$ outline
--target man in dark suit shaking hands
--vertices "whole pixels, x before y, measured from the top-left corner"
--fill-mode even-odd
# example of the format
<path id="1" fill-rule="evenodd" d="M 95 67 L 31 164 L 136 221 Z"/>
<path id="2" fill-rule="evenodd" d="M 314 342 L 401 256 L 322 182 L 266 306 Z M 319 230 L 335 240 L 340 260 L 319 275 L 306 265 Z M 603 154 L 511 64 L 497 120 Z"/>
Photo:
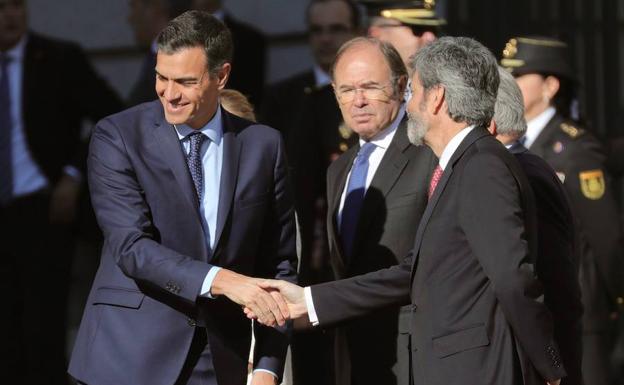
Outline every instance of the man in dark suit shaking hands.
<path id="1" fill-rule="evenodd" d="M 263 323 L 283 325 L 277 329 L 255 326 L 254 385 L 277 384 L 282 373 L 288 340 L 284 319 L 288 314 L 285 304 L 258 287 L 253 280 L 239 274 L 295 280 L 294 212 L 282 142 L 276 130 L 238 118 L 220 107 L 218 96 L 228 80 L 232 50 L 231 34 L 222 23 L 208 13 L 190 10 L 173 20 L 159 34 L 156 70 L 156 90 L 160 100 L 143 104 L 102 120 L 93 133 L 88 161 L 91 192 L 98 223 L 106 236 L 102 258 L 86 307 L 69 370 L 76 379 L 89 385 L 122 384 L 166 385 L 177 384 L 244 385 L 246 381 L 251 328 L 239 305 L 254 307 Z"/>
<path id="2" fill-rule="evenodd" d="M 360 276 L 303 289 L 285 282 L 265 282 L 264 287 L 279 289 L 290 304 L 291 317 L 307 314 L 313 324 L 325 325 L 361 315 L 383 306 L 412 301 L 412 319 L 410 327 L 413 381 L 415 385 L 484 384 L 508 385 L 523 384 L 558 384 L 565 374 L 553 336 L 551 316 L 541 300 L 542 291 L 534 271 L 536 239 L 535 205 L 528 181 L 513 156 L 486 130 L 493 115 L 499 78 L 496 60 L 484 46 L 469 38 L 444 37 L 426 46 L 416 53 L 411 62 L 413 95 L 408 105 L 409 116 L 408 135 L 413 144 L 427 144 L 439 158 L 439 164 L 431 179 L 428 204 L 419 225 L 412 251 L 401 265 Z"/>

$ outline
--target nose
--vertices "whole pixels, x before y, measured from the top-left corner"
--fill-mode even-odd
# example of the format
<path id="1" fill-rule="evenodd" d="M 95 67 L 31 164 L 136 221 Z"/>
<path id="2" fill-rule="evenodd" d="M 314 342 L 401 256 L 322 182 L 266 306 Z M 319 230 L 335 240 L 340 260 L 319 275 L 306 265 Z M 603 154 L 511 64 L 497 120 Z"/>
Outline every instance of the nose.
<path id="1" fill-rule="evenodd" d="M 358 88 L 354 90 L 355 94 L 354 93 L 353 105 L 357 107 L 361 107 L 367 104 L 368 101 L 364 94 L 364 90 Z"/>
<path id="2" fill-rule="evenodd" d="M 180 94 L 178 90 L 174 81 L 169 80 L 166 84 L 163 95 L 166 100 L 168 101 L 172 101 L 179 98 Z"/>

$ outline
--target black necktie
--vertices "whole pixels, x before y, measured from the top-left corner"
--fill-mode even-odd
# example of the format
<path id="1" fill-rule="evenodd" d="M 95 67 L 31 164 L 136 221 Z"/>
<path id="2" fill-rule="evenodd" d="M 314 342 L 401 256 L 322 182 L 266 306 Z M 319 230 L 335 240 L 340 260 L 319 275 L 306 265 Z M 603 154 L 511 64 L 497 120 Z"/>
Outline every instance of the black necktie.
<path id="1" fill-rule="evenodd" d="M 10 90 L 8 74 L 8 65 L 11 59 L 5 55 L 0 54 L 0 203 L 5 204 L 11 199 L 13 188 L 12 153 L 11 145 L 12 139 L 11 104 L 10 97 Z"/>
<path id="2" fill-rule="evenodd" d="M 187 158 L 187 162 L 191 176 L 193 180 L 199 202 L 201 205 L 203 185 L 203 168 L 201 156 L 201 146 L 206 136 L 197 131 L 188 135 L 190 142 L 190 149 Z"/>

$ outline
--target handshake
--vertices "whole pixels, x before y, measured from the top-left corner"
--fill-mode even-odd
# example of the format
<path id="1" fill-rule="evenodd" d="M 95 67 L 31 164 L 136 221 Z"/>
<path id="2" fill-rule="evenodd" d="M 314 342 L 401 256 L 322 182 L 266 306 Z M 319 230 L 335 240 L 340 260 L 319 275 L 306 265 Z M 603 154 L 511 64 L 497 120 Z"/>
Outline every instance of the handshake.
<path id="1" fill-rule="evenodd" d="M 222 268 L 215 277 L 210 290 L 212 296 L 223 295 L 242 306 L 247 317 L 256 320 L 265 326 L 283 326 L 287 320 L 293 320 L 300 319 L 308 314 L 303 287 L 284 281 L 248 277 Z"/>

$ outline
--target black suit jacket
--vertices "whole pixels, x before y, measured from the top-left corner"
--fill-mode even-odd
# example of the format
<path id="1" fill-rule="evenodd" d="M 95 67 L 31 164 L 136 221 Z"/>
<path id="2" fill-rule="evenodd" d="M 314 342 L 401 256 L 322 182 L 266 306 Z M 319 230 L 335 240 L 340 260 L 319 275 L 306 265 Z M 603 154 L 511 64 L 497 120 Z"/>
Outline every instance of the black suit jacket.
<path id="1" fill-rule="evenodd" d="M 612 189 L 612 180 L 605 167 L 605 156 L 601 145 L 590 133 L 556 114 L 548 123 L 530 147 L 531 151 L 542 158 L 564 179 L 563 184 L 569 198 L 580 236 L 580 272 L 584 306 L 583 327 L 586 332 L 606 331 L 615 327 L 618 313 L 622 311 L 624 288 L 622 277 L 624 266 L 622 236 L 618 207 Z"/>
<path id="2" fill-rule="evenodd" d="M 255 105 L 259 105 L 262 99 L 262 91 L 264 86 L 266 62 L 266 40 L 263 34 L 254 28 L 248 25 L 235 20 L 230 16 L 226 14 L 224 22 L 231 32 L 233 42 L 234 50 L 232 62 L 232 70 L 226 87 L 237 90 L 249 97 L 250 101 Z"/>
<path id="3" fill-rule="evenodd" d="M 567 195 L 561 182 L 553 170 L 543 159 L 529 151 L 517 141 L 510 148 L 510 152 L 515 155 L 527 177 L 535 196 L 537 212 L 538 238 L 538 256 L 536 266 L 538 277 L 544 286 L 544 301 L 553 316 L 555 340 L 559 347 L 567 375 L 561 382 L 565 385 L 582 385 L 583 381 L 581 370 L 582 352 L 582 326 L 581 321 L 583 310 L 581 299 L 581 291 L 578 278 L 578 242 L 574 225 L 574 220 Z"/>
<path id="4" fill-rule="evenodd" d="M 22 112 L 25 136 L 32 157 L 52 185 L 56 183 L 65 165 L 71 165 L 81 170 L 85 169 L 86 145 L 81 138 L 81 127 L 84 119 L 95 121 L 122 109 L 122 104 L 115 92 L 96 73 L 81 48 L 72 43 L 51 39 L 29 31 L 25 51 L 23 73 Z"/>
<path id="5" fill-rule="evenodd" d="M 397 265 L 413 246 L 413 240 L 421 217 L 427 203 L 427 192 L 431 172 L 437 162 L 436 157 L 427 146 L 416 147 L 410 144 L 406 133 L 407 117 L 398 128 L 367 190 L 361 210 L 356 232 L 352 258 L 348 259 L 342 253 L 339 233 L 336 221 L 340 200 L 359 145 L 354 146 L 336 160 L 328 169 L 327 182 L 327 193 L 329 205 L 327 221 L 330 254 L 335 279 L 343 279 Z M 381 312 L 354 320 L 344 325 L 348 353 L 347 357 L 337 357 L 337 370 L 347 367 L 343 362 L 348 357 L 352 365 L 351 375 L 353 384 L 409 384 L 409 338 L 411 307 L 391 306 Z"/>
<path id="6" fill-rule="evenodd" d="M 414 385 L 483 384 L 543 384 L 543 378 L 552 380 L 566 376 L 553 337 L 551 316 L 539 297 L 543 294 L 534 275 L 534 261 L 536 242 L 535 207 L 529 184 L 516 160 L 485 128 L 476 127 L 462 142 L 451 158 L 420 222 L 413 251 L 400 265 L 346 280 L 312 286 L 312 295 L 320 323 L 325 324 L 363 315 L 369 311 L 392 304 L 412 302 L 411 342 Z"/>
<path id="7" fill-rule="evenodd" d="M 89 296 L 68 370 L 76 379 L 89 384 L 173 384 L 183 368 L 198 323 L 206 328 L 218 384 L 245 385 L 252 325 L 237 305 L 223 297 L 212 300 L 198 296 L 210 266 L 221 266 L 249 276 L 270 277 L 294 281 L 296 261 L 294 211 L 281 138 L 275 130 L 242 119 L 222 110 L 223 134 L 223 158 L 214 251 L 208 252 L 200 216 L 197 196 L 176 131 L 165 119 L 161 103 L 154 100 L 102 120 L 95 129 L 91 142 L 89 158 L 89 182 L 97 219 L 106 237 L 100 265 Z M 286 328 L 278 330 L 255 324 L 255 366 L 281 375 L 288 343 Z"/>

